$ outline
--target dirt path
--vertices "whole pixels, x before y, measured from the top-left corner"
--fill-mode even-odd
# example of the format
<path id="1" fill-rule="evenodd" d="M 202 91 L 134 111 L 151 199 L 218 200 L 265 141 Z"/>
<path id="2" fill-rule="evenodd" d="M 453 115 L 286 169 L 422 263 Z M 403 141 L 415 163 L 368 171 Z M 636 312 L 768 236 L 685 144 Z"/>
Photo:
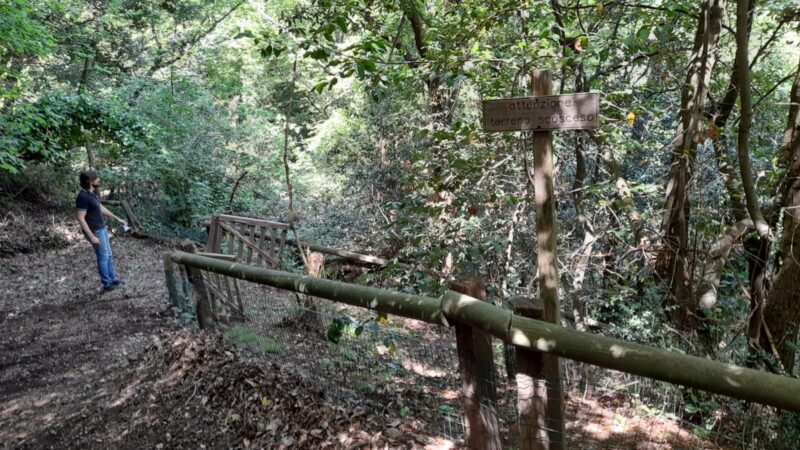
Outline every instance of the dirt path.
<path id="1" fill-rule="evenodd" d="M 0 259 L 0 394 L 0 447 L 14 447 L 28 442 L 43 429 L 53 430 L 77 413 L 99 393 L 113 389 L 108 374 L 127 366 L 130 358 L 139 353 L 162 331 L 176 329 L 176 322 L 167 307 L 163 271 L 157 262 L 167 247 L 150 241 L 122 237 L 111 240 L 118 273 L 128 283 L 124 289 L 101 294 L 94 253 L 78 233 L 67 212 L 36 216 L 32 233 L 46 237 L 37 252 Z M 20 223 L 5 223 L 1 231 L 6 242 L 13 241 L 25 231 L 14 230 Z M 40 223 L 49 221 L 45 230 Z"/>
<path id="2" fill-rule="evenodd" d="M 271 362 L 224 340 L 221 335 L 181 329 L 168 305 L 161 255 L 170 248 L 152 241 L 121 237 L 111 240 L 118 272 L 128 282 L 126 288 L 101 295 L 93 251 L 77 232 L 68 211 L 45 214 L 40 211 L 25 217 L 0 220 L 0 249 L 5 249 L 0 260 L 0 448 L 29 449 L 94 449 L 363 448 L 452 448 L 446 441 L 417 431 L 409 416 L 404 420 L 388 417 L 373 405 L 391 404 L 395 399 L 380 394 L 357 405 L 330 404 L 323 392 L 324 384 L 295 369 L 296 361 Z M 315 348 L 326 342 L 317 340 Z"/>

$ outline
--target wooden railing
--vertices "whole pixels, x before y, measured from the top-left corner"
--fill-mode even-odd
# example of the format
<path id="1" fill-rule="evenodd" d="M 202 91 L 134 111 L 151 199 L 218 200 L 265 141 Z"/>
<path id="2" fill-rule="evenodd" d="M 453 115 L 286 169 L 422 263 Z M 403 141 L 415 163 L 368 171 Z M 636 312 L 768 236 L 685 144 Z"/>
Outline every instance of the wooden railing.
<path id="1" fill-rule="evenodd" d="M 276 269 L 281 267 L 281 257 L 285 247 L 290 226 L 288 224 L 260 219 L 229 215 L 215 215 L 209 220 L 208 239 L 205 250 L 212 253 L 234 255 L 237 262 L 265 266 Z"/>
<path id="2" fill-rule="evenodd" d="M 445 326 L 454 325 L 470 327 L 478 332 L 487 333 L 522 350 L 521 354 L 539 355 L 545 353 L 628 373 L 793 411 L 800 412 L 800 380 L 643 345 L 574 330 L 520 315 L 465 294 L 451 291 L 440 298 L 420 296 L 289 273 L 179 251 L 171 254 L 171 260 L 184 266 L 234 278 L 310 295 L 338 302 Z M 496 448 L 500 441 L 485 441 L 496 437 L 480 435 L 481 422 L 487 422 L 481 411 L 472 415 L 465 410 L 468 428 L 468 444 L 475 448 Z M 465 401 L 480 405 L 479 390 L 473 389 Z M 465 366 L 460 358 L 461 376 L 474 378 L 474 374 L 464 373 Z M 523 444 L 522 448 L 539 448 L 533 444 Z M 520 415 L 532 413 L 528 410 L 519 410 Z M 528 435 L 523 429 L 520 436 Z M 463 349 L 459 348 L 460 357 Z"/>

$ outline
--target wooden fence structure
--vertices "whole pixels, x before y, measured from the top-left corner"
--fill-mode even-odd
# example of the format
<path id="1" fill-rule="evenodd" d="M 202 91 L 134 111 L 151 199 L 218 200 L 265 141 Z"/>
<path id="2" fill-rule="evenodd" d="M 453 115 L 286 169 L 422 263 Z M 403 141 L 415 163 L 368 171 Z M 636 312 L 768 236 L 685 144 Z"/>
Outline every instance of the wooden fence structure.
<path id="1" fill-rule="evenodd" d="M 260 219 L 223 214 L 213 216 L 207 220 L 208 238 L 204 251 L 197 254 L 216 259 L 275 269 L 281 269 L 281 259 L 285 248 L 290 227 L 288 224 Z M 239 287 L 236 279 L 211 273 L 204 279 L 197 279 L 200 275 L 187 266 L 187 277 L 194 283 L 202 283 L 205 289 L 195 293 L 198 308 L 196 316 L 201 325 L 209 326 L 219 316 L 224 313 L 235 319 L 244 319 L 244 311 Z M 193 253 L 197 251 L 192 243 L 184 243 L 181 250 Z"/>
<path id="2" fill-rule="evenodd" d="M 257 283 L 373 310 L 445 326 L 456 326 L 463 338 L 457 339 L 468 444 L 471 449 L 494 449 L 500 447 L 500 437 L 495 433 L 497 420 L 490 409 L 483 408 L 482 397 L 492 393 L 475 384 L 480 382 L 482 335 L 491 336 L 517 347 L 518 387 L 517 404 L 521 441 L 520 447 L 524 449 L 544 449 L 563 448 L 563 436 L 538 436 L 529 429 L 534 424 L 546 422 L 547 407 L 542 399 L 534 396 L 538 382 L 544 382 L 541 367 L 543 354 L 558 356 L 602 367 L 800 413 L 800 380 L 584 332 L 535 319 L 541 316 L 540 308 L 530 302 L 514 305 L 515 312 L 494 306 L 475 297 L 481 295 L 474 287 L 453 285 L 462 292 L 449 291 L 440 298 L 420 296 L 289 273 L 221 258 L 176 251 L 169 256 L 170 261 L 181 265 L 194 274 L 204 271 L 210 274 Z M 201 291 L 205 290 L 202 276 L 191 275 L 191 279 L 197 299 L 198 318 L 207 307 Z M 201 326 L 213 327 L 213 321 L 201 322 Z M 531 383 L 519 383 L 520 376 L 528 378 Z M 239 235 L 246 236 L 244 232 L 237 230 Z"/>
<path id="3" fill-rule="evenodd" d="M 208 239 L 206 246 L 206 252 L 218 254 L 234 255 L 236 262 L 276 269 L 281 267 L 280 261 L 285 247 L 290 226 L 288 224 L 253 218 L 229 215 L 215 215 L 209 220 Z"/>

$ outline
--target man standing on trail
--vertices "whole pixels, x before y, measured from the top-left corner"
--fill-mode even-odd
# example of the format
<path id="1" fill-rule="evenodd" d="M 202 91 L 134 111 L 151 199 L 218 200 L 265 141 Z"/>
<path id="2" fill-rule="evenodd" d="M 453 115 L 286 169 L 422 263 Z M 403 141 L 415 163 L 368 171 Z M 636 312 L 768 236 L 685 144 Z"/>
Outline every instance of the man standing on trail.
<path id="1" fill-rule="evenodd" d="M 101 182 L 97 173 L 91 169 L 80 173 L 79 178 L 81 189 L 76 199 L 77 218 L 80 224 L 85 237 L 93 246 L 96 254 L 98 269 L 103 287 L 103 292 L 111 291 L 124 285 L 124 282 L 117 278 L 113 263 L 113 259 L 108 232 L 105 223 L 104 216 L 110 216 L 125 226 L 127 222 L 119 218 L 101 204 L 97 195 L 96 190 Z"/>

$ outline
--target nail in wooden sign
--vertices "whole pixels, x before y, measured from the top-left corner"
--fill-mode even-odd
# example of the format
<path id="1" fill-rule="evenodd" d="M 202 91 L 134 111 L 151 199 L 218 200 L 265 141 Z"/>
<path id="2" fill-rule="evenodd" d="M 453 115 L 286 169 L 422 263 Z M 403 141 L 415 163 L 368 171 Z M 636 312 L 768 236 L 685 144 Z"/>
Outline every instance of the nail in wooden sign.
<path id="1" fill-rule="evenodd" d="M 553 96 L 545 96 L 488 100 L 483 102 L 483 131 L 492 132 L 519 131 L 537 131 L 567 129 L 598 129 L 599 102 L 599 93 L 577 93 L 572 94 Z"/>

